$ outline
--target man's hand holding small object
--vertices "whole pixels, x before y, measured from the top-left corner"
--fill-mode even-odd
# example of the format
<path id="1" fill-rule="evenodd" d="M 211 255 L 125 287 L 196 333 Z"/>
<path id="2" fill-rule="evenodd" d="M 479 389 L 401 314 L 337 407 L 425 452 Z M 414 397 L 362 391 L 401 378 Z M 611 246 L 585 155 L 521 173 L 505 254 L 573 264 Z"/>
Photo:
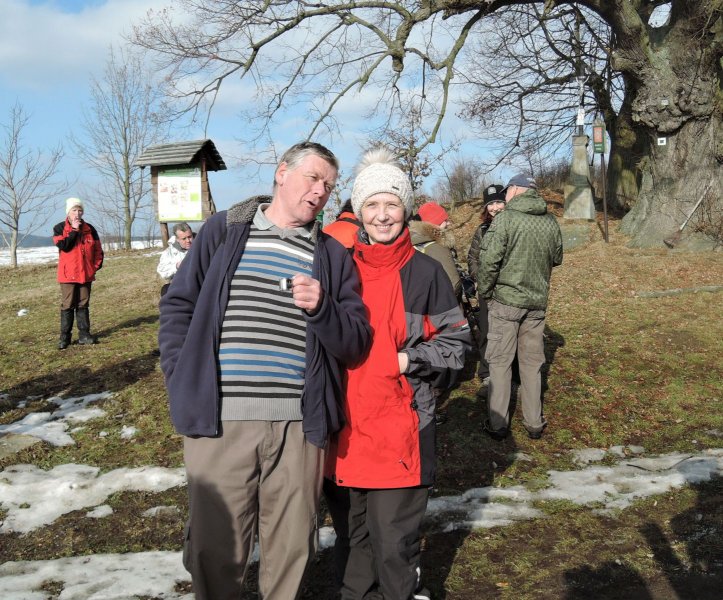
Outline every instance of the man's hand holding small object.
<path id="1" fill-rule="evenodd" d="M 282 277 L 279 281 L 279 289 L 282 291 L 289 291 L 292 293 L 295 305 L 300 308 L 305 310 L 310 314 L 314 314 L 318 309 L 321 303 L 323 296 L 323 292 L 319 281 L 306 275 L 296 274 L 291 279 Z"/>

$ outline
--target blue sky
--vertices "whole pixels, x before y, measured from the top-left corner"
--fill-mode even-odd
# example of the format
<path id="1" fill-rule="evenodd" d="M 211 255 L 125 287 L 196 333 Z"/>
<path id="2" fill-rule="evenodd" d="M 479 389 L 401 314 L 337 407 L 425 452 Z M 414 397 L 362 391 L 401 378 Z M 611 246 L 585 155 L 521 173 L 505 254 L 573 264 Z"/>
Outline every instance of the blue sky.
<path id="1" fill-rule="evenodd" d="M 149 9 L 163 7 L 169 0 L 0 0 L 0 102 L 0 123 L 7 124 L 11 107 L 18 102 L 31 119 L 23 134 L 26 147 L 49 150 L 62 142 L 67 151 L 62 173 L 79 182 L 65 196 L 80 195 L 87 175 L 67 141 L 72 131 L 78 136 L 83 107 L 88 106 L 90 76 L 101 79 L 110 46 L 122 44 L 122 34 Z M 246 152 L 240 137 L 244 127 L 236 111 L 250 91 L 244 87 L 253 84 L 249 81 L 226 86 L 210 120 L 208 133 L 226 161 L 229 170 L 210 174 L 211 188 L 218 208 L 223 209 L 251 194 L 269 192 L 272 174 L 269 170 L 258 173 L 239 168 L 235 159 Z M 345 135 L 330 145 L 341 160 L 343 172 L 351 173 L 360 152 L 363 139 L 360 129 L 363 125 L 361 115 L 354 114 L 353 103 L 349 114 L 345 115 Z M 289 116 L 300 121 L 298 136 L 289 120 L 277 130 L 278 148 L 282 150 L 302 137 L 308 129 L 301 114 Z M 49 221 L 50 226 L 64 217 L 64 196 L 57 199 L 55 215 Z M 203 138 L 205 133 L 199 128 L 174 136 L 174 140 Z M 92 198 L 86 198 L 88 221 L 93 219 Z M 447 130 L 464 130 L 463 126 L 451 119 Z M 424 191 L 430 192 L 433 181 L 428 181 Z"/>
<path id="2" fill-rule="evenodd" d="M 0 123 L 8 123 L 10 109 L 18 102 L 29 117 L 29 122 L 23 133 L 25 147 L 47 151 L 62 142 L 67 153 L 62 165 L 63 174 L 79 182 L 66 195 L 57 199 L 55 213 L 45 228 L 64 218 L 64 196 L 81 195 L 87 176 L 82 164 L 73 155 L 72 146 L 67 142 L 72 131 L 78 136 L 82 112 L 89 102 L 89 86 L 91 75 L 101 79 L 110 46 L 122 44 L 122 34 L 128 31 L 131 23 L 151 8 L 162 6 L 167 2 L 156 0 L 0 0 L 0 90 Z M 238 175 L 230 171 L 211 174 L 211 187 L 220 208 L 225 208 L 237 199 L 235 188 L 238 183 Z M 234 125 L 218 121 L 209 133 L 223 155 L 234 141 L 215 137 L 213 129 L 230 131 Z M 197 139 L 203 137 L 203 130 L 184 132 L 179 139 Z M 86 198 L 88 220 L 93 222 L 92 198 Z"/>

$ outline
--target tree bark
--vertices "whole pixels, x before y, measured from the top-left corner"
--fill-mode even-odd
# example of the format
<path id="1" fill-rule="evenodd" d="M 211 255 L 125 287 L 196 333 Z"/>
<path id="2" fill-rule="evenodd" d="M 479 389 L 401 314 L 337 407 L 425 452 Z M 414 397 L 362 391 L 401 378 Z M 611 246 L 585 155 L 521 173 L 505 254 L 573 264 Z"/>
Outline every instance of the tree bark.
<path id="1" fill-rule="evenodd" d="M 661 245 L 663 238 L 675 232 L 690 213 L 706 187 L 710 182 L 714 200 L 720 204 L 722 184 L 720 163 L 715 159 L 716 134 L 721 135 L 721 117 L 712 117 L 708 120 L 702 119 L 689 121 L 673 134 L 665 137 L 666 145 L 658 145 L 657 140 L 651 139 L 650 154 L 640 162 L 641 179 L 639 199 L 622 221 L 620 231 L 632 237 L 631 245 L 643 247 Z"/>
<path id="2" fill-rule="evenodd" d="M 10 262 L 11 268 L 17 268 L 18 264 L 17 259 L 17 250 L 19 239 L 18 231 L 15 227 L 11 231 L 11 236 L 9 248 Z"/>
<path id="3" fill-rule="evenodd" d="M 722 40 L 720 11 L 715 10 L 712 4 L 704 0 L 698 4 L 674 2 L 669 25 L 660 28 L 632 29 L 616 34 L 621 46 L 614 50 L 613 66 L 623 71 L 630 89 L 630 122 L 623 111 L 616 152 L 624 154 L 611 178 L 615 191 L 624 202 L 628 193 L 638 186 L 638 199 L 623 220 L 621 231 L 631 236 L 631 246 L 656 246 L 683 223 L 707 185 L 711 184 L 711 195 L 720 207 L 723 184 L 720 147 L 723 128 L 721 109 L 719 52 Z M 639 33 L 638 39 L 631 39 L 630 34 Z M 636 163 L 634 172 L 629 166 Z"/>
<path id="4" fill-rule="evenodd" d="M 607 179 L 608 200 L 612 209 L 624 213 L 630 210 L 635 204 L 639 195 L 642 174 L 639 167 L 641 161 L 649 152 L 649 138 L 644 129 L 633 121 L 632 112 L 632 94 L 627 92 L 622 106 L 608 127 L 611 143 L 608 162 Z"/>

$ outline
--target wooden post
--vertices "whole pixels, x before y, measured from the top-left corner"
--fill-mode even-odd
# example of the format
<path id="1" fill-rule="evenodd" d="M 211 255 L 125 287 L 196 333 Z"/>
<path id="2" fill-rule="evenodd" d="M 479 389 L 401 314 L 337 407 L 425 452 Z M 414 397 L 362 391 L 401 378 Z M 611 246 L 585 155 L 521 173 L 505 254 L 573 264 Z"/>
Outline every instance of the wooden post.
<path id="1" fill-rule="evenodd" d="M 604 239 L 607 244 L 609 242 L 608 231 L 607 199 L 606 188 L 606 168 L 605 153 L 600 153 L 601 161 L 601 165 L 602 195 L 603 205 L 604 227 Z"/>
<path id="2" fill-rule="evenodd" d="M 169 233 L 168 224 L 165 222 L 160 223 L 160 227 L 162 246 L 164 249 L 168 247 Z"/>

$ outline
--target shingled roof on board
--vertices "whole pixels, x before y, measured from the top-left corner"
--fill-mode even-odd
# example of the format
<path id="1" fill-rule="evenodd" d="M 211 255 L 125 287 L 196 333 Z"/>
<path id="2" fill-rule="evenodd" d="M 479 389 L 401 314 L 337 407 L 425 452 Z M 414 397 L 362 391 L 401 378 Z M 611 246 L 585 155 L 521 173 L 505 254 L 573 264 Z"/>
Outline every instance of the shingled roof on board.
<path id="1" fill-rule="evenodd" d="M 169 143 L 156 145 L 147 147 L 134 163 L 139 167 L 152 166 L 190 164 L 197 161 L 201 153 L 206 154 L 206 167 L 208 171 L 226 170 L 226 165 L 212 141 L 209 139 Z"/>

